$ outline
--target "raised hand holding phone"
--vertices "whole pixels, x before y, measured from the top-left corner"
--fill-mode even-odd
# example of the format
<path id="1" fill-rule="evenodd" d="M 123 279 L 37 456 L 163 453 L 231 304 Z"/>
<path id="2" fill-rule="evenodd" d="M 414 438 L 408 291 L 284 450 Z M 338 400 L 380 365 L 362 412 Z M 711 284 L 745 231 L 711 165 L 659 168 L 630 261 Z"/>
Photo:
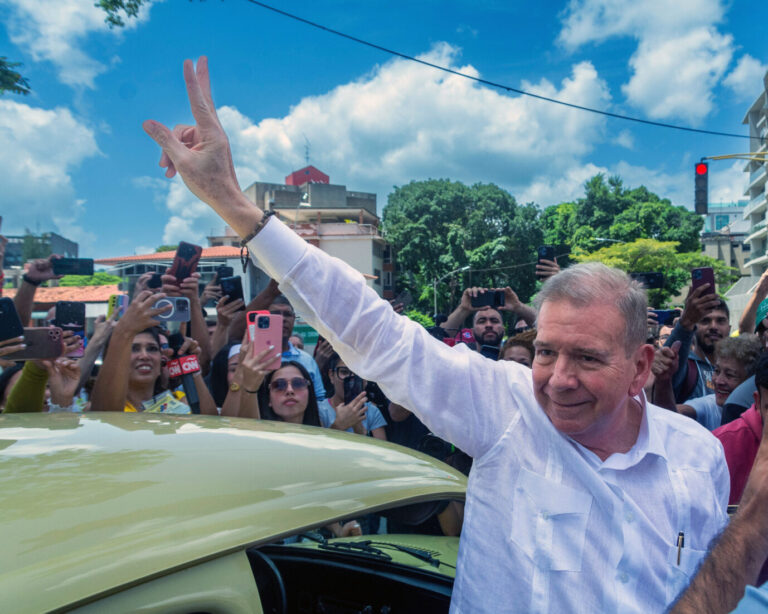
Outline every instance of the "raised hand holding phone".
<path id="1" fill-rule="evenodd" d="M 265 350 L 281 350 L 282 346 L 282 337 L 283 319 L 282 315 L 269 313 L 260 311 L 247 312 L 247 331 L 252 347 L 252 352 L 257 355 Z M 281 356 L 279 355 L 267 366 L 268 370 L 275 370 L 281 367 Z"/>

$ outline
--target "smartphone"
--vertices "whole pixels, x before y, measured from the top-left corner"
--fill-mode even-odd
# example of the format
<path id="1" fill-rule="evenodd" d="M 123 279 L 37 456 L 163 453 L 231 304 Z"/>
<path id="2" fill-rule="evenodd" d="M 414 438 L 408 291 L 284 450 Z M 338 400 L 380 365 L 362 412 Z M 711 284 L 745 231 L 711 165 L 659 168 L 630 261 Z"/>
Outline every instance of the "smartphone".
<path id="1" fill-rule="evenodd" d="M 166 272 L 167 275 L 173 275 L 179 284 L 197 270 L 198 263 L 202 253 L 202 247 L 181 241 L 179 244 L 172 265 Z"/>
<path id="2" fill-rule="evenodd" d="M 63 343 L 63 332 L 61 328 L 51 326 L 51 327 L 23 328 L 24 343 L 28 346 L 21 351 L 2 357 L 7 360 L 23 361 L 28 360 L 41 360 L 54 359 L 61 356 L 64 348 Z"/>
<path id="3" fill-rule="evenodd" d="M 147 288 L 154 289 L 159 289 L 162 285 L 162 274 L 157 272 L 151 274 L 151 276 L 147 282 Z"/>
<path id="4" fill-rule="evenodd" d="M 680 316 L 682 312 L 678 309 L 664 310 L 657 310 L 655 309 L 650 311 L 656 315 L 657 321 L 659 326 L 672 325 L 674 319 Z"/>
<path id="5" fill-rule="evenodd" d="M 542 245 L 537 248 L 537 264 L 540 264 L 542 260 L 555 261 L 555 250 L 554 246 L 550 245 Z M 537 279 L 541 279 L 539 275 L 536 275 Z"/>
<path id="6" fill-rule="evenodd" d="M 221 288 L 222 294 L 229 297 L 228 302 L 238 299 L 244 300 L 241 278 L 240 276 L 231 276 L 222 278 L 219 280 Z M 241 309 L 245 309 L 244 305 Z"/>
<path id="7" fill-rule="evenodd" d="M 364 382 L 358 375 L 350 375 L 343 380 L 344 390 L 344 405 L 348 404 L 356 398 L 364 389 Z"/>
<path id="8" fill-rule="evenodd" d="M 22 336 L 24 332 L 23 326 L 12 299 L 5 297 L 0 299 L 0 341 L 4 341 L 13 338 Z"/>
<path id="9" fill-rule="evenodd" d="M 93 259 L 79 258 L 63 258 L 55 258 L 51 260 L 52 267 L 54 275 L 94 275 L 94 263 Z"/>
<path id="10" fill-rule="evenodd" d="M 190 322 L 190 302 L 188 298 L 184 297 L 167 297 L 157 300 L 152 307 L 156 309 L 171 305 L 172 309 L 163 313 L 157 315 L 152 318 L 160 322 Z"/>
<path id="11" fill-rule="evenodd" d="M 111 318 L 113 313 L 117 312 L 114 319 L 117 321 L 124 314 L 129 302 L 129 297 L 124 294 L 114 294 L 109 297 L 108 302 L 107 319 Z"/>
<path id="12" fill-rule="evenodd" d="M 229 266 L 222 265 L 216 269 L 216 280 L 217 282 L 224 278 L 232 277 L 234 275 L 234 271 L 233 267 Z"/>
<path id="13" fill-rule="evenodd" d="M 278 314 L 271 314 L 261 311 L 252 311 L 247 313 L 247 327 L 248 333 L 252 346 L 252 354 L 258 354 L 270 346 L 278 349 L 282 348 L 282 340 L 283 316 Z M 268 370 L 274 370 L 280 368 L 282 360 L 282 356 L 277 356 L 267 367 Z"/>
<path id="14" fill-rule="evenodd" d="M 76 336 L 80 337 L 82 342 L 80 348 L 66 356 L 76 358 L 82 357 L 84 353 L 85 333 L 85 304 L 81 302 L 67 301 L 60 301 L 56 303 L 56 315 L 54 325 L 65 331 L 72 331 Z"/>
<path id="15" fill-rule="evenodd" d="M 702 267 L 700 268 L 694 268 L 691 272 L 691 278 L 692 280 L 691 291 L 705 284 L 709 284 L 709 288 L 706 294 L 715 294 L 716 292 L 713 267 Z"/>
<path id="16" fill-rule="evenodd" d="M 630 273 L 630 277 L 643 285 L 646 290 L 655 289 L 662 289 L 664 282 L 664 277 L 662 272 L 640 272 L 634 273 Z"/>
<path id="17" fill-rule="evenodd" d="M 478 296 L 471 297 L 471 306 L 476 308 L 485 307 L 489 307 L 496 308 L 505 305 L 505 294 L 503 290 L 495 290 L 493 291 L 487 291 L 477 295 Z"/>

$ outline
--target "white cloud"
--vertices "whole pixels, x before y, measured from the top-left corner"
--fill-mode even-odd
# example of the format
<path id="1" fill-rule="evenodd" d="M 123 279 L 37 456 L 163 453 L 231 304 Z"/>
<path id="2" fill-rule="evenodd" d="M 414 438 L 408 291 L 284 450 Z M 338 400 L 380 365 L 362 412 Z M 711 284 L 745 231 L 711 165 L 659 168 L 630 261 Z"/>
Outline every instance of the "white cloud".
<path id="1" fill-rule="evenodd" d="M 640 2 L 629 0 L 571 0 L 562 15 L 563 26 L 557 41 L 571 51 L 589 43 L 600 43 L 612 37 L 621 36 L 632 36 L 641 39 L 653 32 L 669 36 L 691 28 L 706 26 L 720 21 L 725 13 L 721 0 L 682 0 L 672 3 L 667 0 L 644 0 Z"/>
<path id="2" fill-rule="evenodd" d="M 721 33 L 714 27 L 724 16 L 724 3 L 720 0 L 680 0 L 672 4 L 666 0 L 571 0 L 562 17 L 563 26 L 558 38 L 559 43 L 571 51 L 589 43 L 601 43 L 610 38 L 626 36 L 635 38 L 639 45 L 630 59 L 631 77 L 622 89 L 629 103 L 641 109 L 652 118 L 681 118 L 694 124 L 700 123 L 712 110 L 712 90 L 720 82 L 732 58 L 734 45 L 732 37 Z"/>
<path id="3" fill-rule="evenodd" d="M 35 61 L 50 61 L 56 66 L 61 81 L 69 85 L 93 88 L 95 78 L 109 67 L 90 56 L 81 48 L 87 36 L 96 32 L 109 32 L 118 37 L 123 29 L 132 29 L 148 18 L 152 0 L 142 7 L 137 18 L 124 19 L 125 28 L 109 28 L 105 21 L 105 12 L 95 6 L 93 0 L 0 0 L 0 4 L 6 5 L 10 10 L 6 25 L 11 41 L 31 55 Z"/>
<path id="4" fill-rule="evenodd" d="M 92 234 L 83 232 L 76 222 L 84 210 L 84 202 L 76 198 L 69 173 L 88 158 L 100 154 L 93 131 L 76 119 L 68 109 L 59 107 L 52 110 L 36 108 L 10 100 L 0 100 L 0 163 L 0 183 L 3 187 L 3 206 L 4 226 L 8 232 L 21 232 L 26 226 L 34 229 L 38 222 L 44 231 L 54 225 L 63 234 L 69 233 L 86 242 L 92 239 Z"/>
<path id="5" fill-rule="evenodd" d="M 534 178 L 530 184 L 516 197 L 519 203 L 535 202 L 543 208 L 563 202 L 573 201 L 584 196 L 584 185 L 589 179 L 597 174 L 602 173 L 608 175 L 612 174 L 606 168 L 589 163 L 584 165 L 575 165 L 556 177 L 543 176 Z"/>
<path id="6" fill-rule="evenodd" d="M 284 118 L 268 118 L 256 123 L 232 106 L 220 107 L 219 116 L 230 140 L 241 186 L 245 187 L 255 180 L 281 182 L 286 174 L 303 166 L 304 134 L 312 144 L 311 163 L 330 175 L 332 183 L 345 184 L 352 190 L 377 192 L 381 208 L 394 183 L 400 185 L 415 179 L 447 177 L 466 182 L 494 182 L 513 191 L 524 189 L 535 175 L 555 177 L 593 149 L 595 142 L 603 138 L 605 118 L 524 97 L 511 97 L 473 82 L 396 58 L 358 80 L 335 88 L 326 94 L 302 99 Z M 589 62 L 574 64 L 571 74 L 555 85 L 546 80 L 522 85 L 529 90 L 582 105 L 606 107 L 611 103 L 606 86 Z M 164 196 L 172 216 L 164 232 L 167 243 L 222 225 L 209 210 L 184 193 L 180 181 Z M 432 62 L 445 65 L 475 75 L 475 68 L 458 64 L 458 49 L 441 43 L 423 57 Z"/>
<path id="7" fill-rule="evenodd" d="M 712 28 L 698 28 L 678 37 L 664 40 L 654 37 L 643 39 L 629 62 L 634 72 L 628 83 L 621 89 L 632 104 L 643 109 L 652 118 L 680 117 L 696 125 L 709 114 L 713 107 L 712 91 L 724 74 L 731 60 L 733 43 L 731 35 L 722 35 Z"/>
<path id="8" fill-rule="evenodd" d="M 735 67 L 722 82 L 735 92 L 739 98 L 743 100 L 751 100 L 757 97 L 764 86 L 763 80 L 768 70 L 768 65 L 761 62 L 748 54 L 744 54 L 738 61 Z"/>
<path id="9" fill-rule="evenodd" d="M 747 176 L 743 169 L 746 163 L 744 160 L 734 161 L 730 166 L 725 166 L 726 162 L 711 162 L 709 166 L 709 203 L 732 202 L 736 202 L 740 200 L 745 200 L 744 192 L 747 184 Z M 690 179 L 692 184 L 693 178 Z"/>

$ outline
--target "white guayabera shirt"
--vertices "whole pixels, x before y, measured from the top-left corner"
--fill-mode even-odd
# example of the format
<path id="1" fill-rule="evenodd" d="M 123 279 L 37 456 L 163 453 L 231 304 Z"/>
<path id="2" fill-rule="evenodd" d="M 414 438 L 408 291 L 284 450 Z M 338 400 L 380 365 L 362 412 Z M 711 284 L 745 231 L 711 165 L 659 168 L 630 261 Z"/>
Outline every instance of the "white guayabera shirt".
<path id="1" fill-rule="evenodd" d="M 296 310 L 330 342 L 353 372 L 378 383 L 389 399 L 413 411 L 431 430 L 473 456 L 451 611 L 455 613 L 494 612 L 662 612 L 689 582 L 708 545 L 725 524 L 730 480 L 721 444 L 695 421 L 638 400 L 644 409 L 638 440 L 628 453 L 611 455 L 605 462 L 554 428 L 534 399 L 530 370 L 511 361 L 493 362 L 468 349 L 452 348 L 431 337 L 421 326 L 396 313 L 367 286 L 363 276 L 342 262 L 308 245 L 275 218 L 248 245 L 255 262 L 276 280 Z M 678 534 L 685 534 L 678 565 Z"/>

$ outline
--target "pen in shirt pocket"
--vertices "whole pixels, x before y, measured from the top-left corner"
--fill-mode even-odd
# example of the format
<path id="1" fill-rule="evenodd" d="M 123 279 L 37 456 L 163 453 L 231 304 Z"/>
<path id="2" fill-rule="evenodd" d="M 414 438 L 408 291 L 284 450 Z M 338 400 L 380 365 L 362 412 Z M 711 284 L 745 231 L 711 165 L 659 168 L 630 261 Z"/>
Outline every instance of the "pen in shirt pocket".
<path id="1" fill-rule="evenodd" d="M 684 531 L 679 531 L 677 539 L 677 566 L 680 566 L 681 554 L 682 549 L 684 546 Z"/>

